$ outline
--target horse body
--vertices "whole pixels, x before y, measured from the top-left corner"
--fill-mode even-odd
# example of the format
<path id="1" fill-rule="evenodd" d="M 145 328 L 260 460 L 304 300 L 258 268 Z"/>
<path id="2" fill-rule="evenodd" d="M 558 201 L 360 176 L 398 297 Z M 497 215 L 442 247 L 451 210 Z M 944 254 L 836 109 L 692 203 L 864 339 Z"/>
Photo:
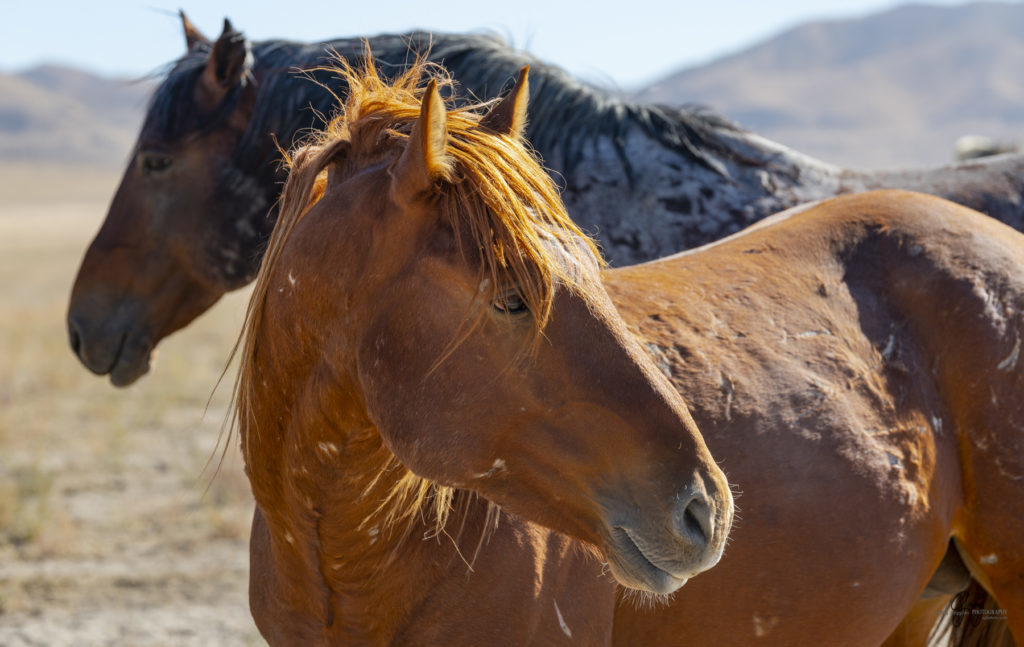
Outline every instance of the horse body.
<path id="1" fill-rule="evenodd" d="M 608 271 L 605 282 L 620 312 L 687 400 L 710 449 L 742 491 L 732 545 L 717 568 L 679 590 L 668 607 L 642 610 L 619 604 L 615 622 L 616 644 L 681 644 L 696 631 L 717 645 L 878 645 L 905 616 L 945 554 L 951 537 L 975 578 L 983 582 L 1009 614 L 1010 626 L 1021 636 L 1024 517 L 1024 459 L 1019 428 L 1021 373 L 1017 360 L 1024 321 L 1024 244 L 1017 233 L 963 208 L 915 194 L 885 192 L 826 201 L 709 247 L 651 263 Z"/>

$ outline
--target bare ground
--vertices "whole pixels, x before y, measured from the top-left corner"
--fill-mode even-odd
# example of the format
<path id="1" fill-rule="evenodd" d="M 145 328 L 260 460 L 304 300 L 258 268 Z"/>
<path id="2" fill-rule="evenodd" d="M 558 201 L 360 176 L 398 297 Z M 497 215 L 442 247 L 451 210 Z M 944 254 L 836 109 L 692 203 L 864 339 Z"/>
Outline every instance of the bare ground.
<path id="1" fill-rule="evenodd" d="M 240 324 L 245 294 L 232 295 L 186 330 L 165 341 L 155 370 L 132 388 L 119 390 L 84 370 L 69 350 L 63 321 L 71 283 L 85 247 L 99 225 L 117 179 L 116 172 L 53 167 L 31 168 L 0 165 L 0 322 L 0 646 L 29 645 L 261 645 L 247 607 L 247 537 L 253 501 L 234 446 L 216 478 L 206 466 L 215 449 L 227 405 L 229 384 L 222 385 L 203 414 Z"/>

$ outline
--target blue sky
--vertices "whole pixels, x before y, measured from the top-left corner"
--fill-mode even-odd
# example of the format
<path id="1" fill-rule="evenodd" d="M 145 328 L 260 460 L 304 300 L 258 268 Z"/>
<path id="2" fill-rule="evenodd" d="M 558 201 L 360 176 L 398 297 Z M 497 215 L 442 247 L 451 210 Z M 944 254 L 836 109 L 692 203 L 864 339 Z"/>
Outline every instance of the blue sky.
<path id="1" fill-rule="evenodd" d="M 11 72 L 45 61 L 70 64 L 109 75 L 140 76 L 183 53 L 184 44 L 175 12 L 182 7 L 207 36 L 218 35 L 224 15 L 231 18 L 235 26 L 254 39 L 281 37 L 297 40 L 314 40 L 424 28 L 439 31 L 493 30 L 509 38 L 516 45 L 592 81 L 629 89 L 642 85 L 679 68 L 703 62 L 741 49 L 806 20 L 859 16 L 903 4 L 889 0 L 629 0 L 578 2 L 539 0 L 499 3 L 476 0 L 368 0 L 327 2 L 298 0 L 161 1 L 9 0 L 0 15 L 0 71 Z M 937 4 L 962 4 L 964 0 L 930 0 Z"/>

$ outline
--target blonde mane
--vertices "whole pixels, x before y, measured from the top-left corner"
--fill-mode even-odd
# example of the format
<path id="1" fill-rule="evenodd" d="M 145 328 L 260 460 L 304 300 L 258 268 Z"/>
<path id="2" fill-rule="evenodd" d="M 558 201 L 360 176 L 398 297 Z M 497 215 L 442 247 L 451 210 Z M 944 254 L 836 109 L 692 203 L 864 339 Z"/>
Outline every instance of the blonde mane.
<path id="1" fill-rule="evenodd" d="M 448 134 L 446 151 L 453 164 L 435 184 L 437 208 L 454 232 L 463 255 L 480 263 L 481 303 L 488 304 L 509 288 L 518 291 L 533 317 L 536 342 L 550 316 L 556 284 L 578 291 L 585 277 L 566 264 L 566 258 L 585 249 L 600 259 L 595 243 L 571 221 L 550 178 L 522 139 L 500 134 L 481 125 L 481 114 L 492 102 L 455 107 L 450 97 L 446 100 Z M 445 71 L 419 57 L 392 82 L 380 76 L 368 51 L 359 70 L 340 57 L 332 70 L 348 87 L 348 95 L 326 127 L 285 158 L 291 170 L 280 199 L 280 215 L 268 245 L 236 348 L 240 353 L 240 366 L 233 394 L 234 424 L 242 433 L 259 435 L 252 405 L 256 343 L 272 274 L 295 226 L 326 191 L 326 166 L 337 160 L 350 169 L 398 157 L 419 115 L 423 94 L 431 78 L 451 96 L 453 84 Z M 378 512 L 389 527 L 422 516 L 429 501 L 437 533 L 443 532 L 455 491 L 411 474 L 392 454 L 378 474 L 363 491 L 362 496 L 380 495 Z M 448 352 L 478 325 L 485 311 L 482 307 L 454 336 Z M 377 493 L 382 475 L 396 469 L 404 469 L 388 492 Z"/>

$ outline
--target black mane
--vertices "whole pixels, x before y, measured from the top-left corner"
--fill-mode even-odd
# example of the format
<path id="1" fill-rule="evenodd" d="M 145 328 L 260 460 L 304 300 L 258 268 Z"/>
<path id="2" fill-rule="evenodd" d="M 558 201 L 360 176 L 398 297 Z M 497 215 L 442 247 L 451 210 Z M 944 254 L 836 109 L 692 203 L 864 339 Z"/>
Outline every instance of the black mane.
<path id="1" fill-rule="evenodd" d="M 626 132 L 636 126 L 659 144 L 707 168 L 722 173 L 721 157 L 736 159 L 736 155 L 715 131 L 739 131 L 733 123 L 708 109 L 694 106 L 674 107 L 634 103 L 578 81 L 559 68 L 515 50 L 493 35 L 457 35 L 414 32 L 400 35 L 381 35 L 367 39 L 379 67 L 401 69 L 415 52 L 429 52 L 429 59 L 445 66 L 465 92 L 481 100 L 498 96 L 525 63 L 531 66 L 530 126 L 526 135 L 538 152 L 560 154 L 564 162 L 563 172 L 569 173 L 584 155 L 584 146 L 598 138 L 607 138 L 615 144 L 628 175 L 632 170 L 623 148 Z M 320 126 L 335 107 L 333 95 L 308 77 L 333 87 L 340 83 L 323 71 L 298 72 L 328 64 L 334 51 L 352 61 L 362 56 L 364 38 L 348 38 L 312 44 L 275 40 L 250 43 L 254 62 L 252 73 L 259 80 L 259 96 L 253 116 L 236 155 L 236 167 L 246 175 L 262 180 L 271 179 L 276 169 L 268 167 L 268 154 L 275 158 L 276 144 L 289 148 L 309 129 Z M 210 115 L 196 115 L 192 94 L 210 49 L 202 46 L 176 61 L 152 99 L 144 131 L 172 141 L 186 134 L 216 128 L 233 111 L 248 74 Z"/>
<path id="2" fill-rule="evenodd" d="M 735 124 L 706 108 L 695 106 L 674 107 L 630 102 L 608 91 L 579 82 L 562 69 L 515 50 L 498 37 L 486 35 L 434 35 L 430 59 L 445 65 L 460 85 L 482 99 L 498 96 L 512 80 L 516 71 L 525 64 L 530 64 L 530 100 L 527 138 L 538 151 L 559 151 L 563 156 L 566 173 L 571 172 L 584 155 L 583 146 L 597 138 L 608 138 L 613 142 L 628 173 L 632 170 L 622 146 L 629 127 L 638 127 L 655 142 L 703 166 L 721 171 L 717 156 L 731 156 L 732 152 L 716 135 L 716 129 L 739 130 Z M 431 40 L 430 34 L 411 34 L 424 48 Z"/>

